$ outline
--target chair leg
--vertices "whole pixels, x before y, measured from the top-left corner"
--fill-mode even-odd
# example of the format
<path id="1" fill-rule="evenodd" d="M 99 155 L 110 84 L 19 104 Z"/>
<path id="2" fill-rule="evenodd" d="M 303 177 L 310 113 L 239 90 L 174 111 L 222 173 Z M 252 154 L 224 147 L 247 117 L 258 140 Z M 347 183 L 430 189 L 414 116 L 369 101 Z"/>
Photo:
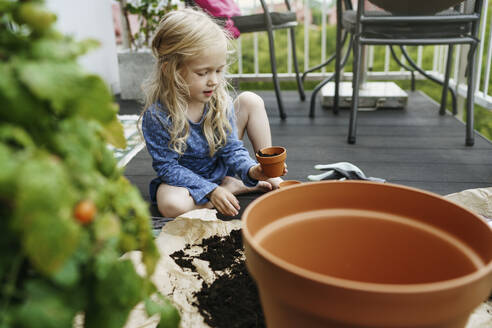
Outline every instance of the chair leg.
<path id="1" fill-rule="evenodd" d="M 268 35 L 269 44 L 270 60 L 272 73 L 272 77 L 274 85 L 277 101 L 280 117 L 283 121 L 287 117 L 284 111 L 284 108 L 282 100 L 280 88 L 278 80 L 278 75 L 277 73 L 276 62 L 274 44 L 273 30 L 269 30 L 267 31 Z"/>
<path id="2" fill-rule="evenodd" d="M 310 118 L 314 118 L 315 117 L 316 97 L 318 93 L 323 87 L 324 86 L 333 79 L 333 75 L 324 80 L 316 86 L 311 95 L 310 100 L 310 109 L 309 116 Z"/>
<path id="3" fill-rule="evenodd" d="M 301 77 L 302 82 L 304 82 L 307 75 L 312 72 L 318 70 L 327 65 L 333 60 L 335 59 L 335 54 L 333 54 L 324 62 L 320 64 L 308 69 L 309 70 L 304 71 Z"/>
<path id="4" fill-rule="evenodd" d="M 475 66 L 476 56 L 476 52 L 477 44 L 471 44 L 468 55 L 468 75 L 467 77 L 468 81 L 466 105 L 466 140 L 465 142 L 466 146 L 474 146 L 474 105 L 475 81 L 476 68 Z"/>
<path id="5" fill-rule="evenodd" d="M 393 58 L 397 63 L 399 65 L 403 68 L 411 73 L 411 90 L 412 92 L 415 91 L 415 77 L 414 70 L 413 70 L 402 62 L 398 57 L 393 47 L 393 45 L 389 45 L 390 51 Z M 399 46 L 402 48 L 403 50 L 403 46 Z"/>
<path id="6" fill-rule="evenodd" d="M 322 88 L 324 86 L 334 78 L 336 78 L 336 74 L 332 74 L 332 75 L 321 82 L 316 86 L 311 95 L 310 102 L 310 111 L 309 116 L 310 118 L 314 118 L 316 102 L 316 96 L 317 94 Z M 351 37 L 349 40 L 348 47 L 343 59 L 339 65 L 342 67 L 344 67 L 350 55 L 350 54 L 352 47 L 353 42 Z M 334 109 L 334 114 L 338 114 L 338 108 Z M 336 91 L 336 95 L 338 98 L 338 91 Z"/>
<path id="7" fill-rule="evenodd" d="M 355 144 L 356 140 L 356 129 L 357 119 L 358 101 L 360 84 L 360 80 L 361 48 L 362 46 L 359 41 L 357 37 L 355 37 L 354 42 L 354 50 L 353 54 L 354 58 L 353 66 L 352 95 L 352 102 L 351 107 L 349 127 L 348 142 L 350 144 Z"/>
<path id="8" fill-rule="evenodd" d="M 303 86 L 303 81 L 302 81 L 300 76 L 297 57 L 296 53 L 296 49 L 295 32 L 294 28 L 290 28 L 290 33 L 291 43 L 292 49 L 291 49 L 294 62 L 294 67 L 296 75 L 296 80 L 299 94 L 301 101 L 304 101 L 306 97 L 305 98 L 305 94 Z"/>
<path id="9" fill-rule="evenodd" d="M 401 46 L 402 53 L 405 57 L 410 65 L 412 67 L 422 75 L 424 76 L 433 82 L 440 84 L 441 86 L 443 85 L 443 81 L 441 81 L 431 75 L 427 74 L 423 69 L 418 66 L 408 54 L 403 46 Z M 448 86 L 448 89 L 451 94 L 452 98 L 452 105 L 453 115 L 456 115 L 457 111 L 456 97 L 456 93 L 454 89 Z"/>
<path id="10" fill-rule="evenodd" d="M 302 82 L 304 82 L 308 74 L 315 71 L 320 69 L 326 66 L 330 63 L 335 59 L 336 53 L 333 53 L 329 58 L 322 63 L 308 69 L 309 70 L 304 71 L 301 77 Z M 348 32 L 346 31 L 344 31 L 341 42 L 344 46 L 348 36 Z"/>
<path id="11" fill-rule="evenodd" d="M 334 114 L 338 114 L 339 110 L 339 101 L 340 75 L 342 67 L 341 62 L 341 49 L 343 45 L 341 39 L 342 21 L 341 9 L 337 8 L 337 23 L 336 38 L 335 61 L 335 86 L 334 95 L 333 110 Z M 350 52 L 350 47 L 347 51 Z"/>
<path id="12" fill-rule="evenodd" d="M 446 66 L 442 92 L 441 102 L 439 114 L 441 115 L 445 115 L 447 103 L 447 93 L 449 85 L 449 80 L 451 68 L 452 59 L 453 53 L 453 49 L 454 49 L 452 44 L 451 44 L 449 45 L 448 46 L 448 50 Z"/>

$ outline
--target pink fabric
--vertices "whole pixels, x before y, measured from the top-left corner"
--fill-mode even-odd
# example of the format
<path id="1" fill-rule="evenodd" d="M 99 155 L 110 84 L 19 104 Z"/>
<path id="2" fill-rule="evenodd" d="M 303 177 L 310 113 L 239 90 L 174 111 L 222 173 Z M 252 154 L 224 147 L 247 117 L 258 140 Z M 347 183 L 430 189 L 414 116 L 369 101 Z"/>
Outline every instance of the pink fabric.
<path id="1" fill-rule="evenodd" d="M 231 33 L 234 38 L 239 38 L 240 34 L 239 30 L 235 27 L 233 22 L 229 17 L 241 15 L 240 10 L 236 3 L 232 0 L 194 0 L 195 3 L 211 15 L 215 17 L 226 18 L 226 29 Z"/>

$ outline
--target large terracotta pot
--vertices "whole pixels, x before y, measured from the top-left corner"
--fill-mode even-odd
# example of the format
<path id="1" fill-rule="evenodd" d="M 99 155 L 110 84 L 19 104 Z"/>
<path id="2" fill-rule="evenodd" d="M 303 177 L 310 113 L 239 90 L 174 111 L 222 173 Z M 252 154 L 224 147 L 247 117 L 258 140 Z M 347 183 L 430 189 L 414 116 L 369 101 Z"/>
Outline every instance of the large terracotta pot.
<path id="1" fill-rule="evenodd" d="M 405 15 L 433 14 L 441 11 L 451 7 L 465 0 L 369 0 L 370 2 L 383 9 L 394 14 Z"/>
<path id="2" fill-rule="evenodd" d="M 484 220 L 468 210 L 434 194 L 407 187 L 363 181 L 323 181 L 301 184 L 265 194 L 250 204 L 243 213 L 243 238 L 248 269 L 257 283 L 268 327 L 393 327 L 464 327 L 471 312 L 490 295 L 492 288 L 492 231 Z"/>

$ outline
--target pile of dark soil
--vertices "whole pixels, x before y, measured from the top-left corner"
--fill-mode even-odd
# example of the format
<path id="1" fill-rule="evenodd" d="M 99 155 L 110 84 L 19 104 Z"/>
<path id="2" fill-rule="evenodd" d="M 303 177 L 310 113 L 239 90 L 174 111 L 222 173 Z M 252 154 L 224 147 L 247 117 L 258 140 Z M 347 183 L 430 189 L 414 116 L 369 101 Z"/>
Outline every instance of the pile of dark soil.
<path id="1" fill-rule="evenodd" d="M 261 152 L 261 150 L 258 150 L 257 154 L 259 155 L 257 156 L 264 157 L 272 157 L 280 155 L 280 153 L 266 154 Z"/>
<path id="2" fill-rule="evenodd" d="M 256 285 L 249 275 L 245 265 L 243 254 L 242 238 L 240 230 L 233 230 L 230 235 L 225 237 L 213 236 L 203 240 L 198 246 L 203 247 L 203 252 L 199 254 L 190 256 L 185 251 L 195 245 L 187 245 L 184 250 L 178 251 L 170 255 L 180 267 L 196 272 L 196 269 L 192 263 L 193 258 L 198 258 L 209 262 L 210 267 L 218 276 L 212 284 L 202 283 L 202 289 L 194 294 L 196 300 L 193 304 L 199 311 L 208 325 L 212 327 L 239 327 L 266 327 Z"/>

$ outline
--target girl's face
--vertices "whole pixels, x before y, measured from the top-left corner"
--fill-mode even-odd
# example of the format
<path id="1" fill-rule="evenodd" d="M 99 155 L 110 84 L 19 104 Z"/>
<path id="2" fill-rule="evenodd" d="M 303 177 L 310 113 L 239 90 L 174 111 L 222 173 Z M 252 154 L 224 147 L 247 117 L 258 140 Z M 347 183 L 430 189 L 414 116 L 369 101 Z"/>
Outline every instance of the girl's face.
<path id="1" fill-rule="evenodd" d="M 214 92 L 220 81 L 224 78 L 223 74 L 226 64 L 226 55 L 227 47 L 225 41 L 220 44 L 211 47 L 204 51 L 197 57 L 187 62 L 183 70 L 183 77 L 188 86 L 190 94 L 190 100 L 188 104 L 190 109 L 203 109 L 204 104 L 210 100 Z"/>

